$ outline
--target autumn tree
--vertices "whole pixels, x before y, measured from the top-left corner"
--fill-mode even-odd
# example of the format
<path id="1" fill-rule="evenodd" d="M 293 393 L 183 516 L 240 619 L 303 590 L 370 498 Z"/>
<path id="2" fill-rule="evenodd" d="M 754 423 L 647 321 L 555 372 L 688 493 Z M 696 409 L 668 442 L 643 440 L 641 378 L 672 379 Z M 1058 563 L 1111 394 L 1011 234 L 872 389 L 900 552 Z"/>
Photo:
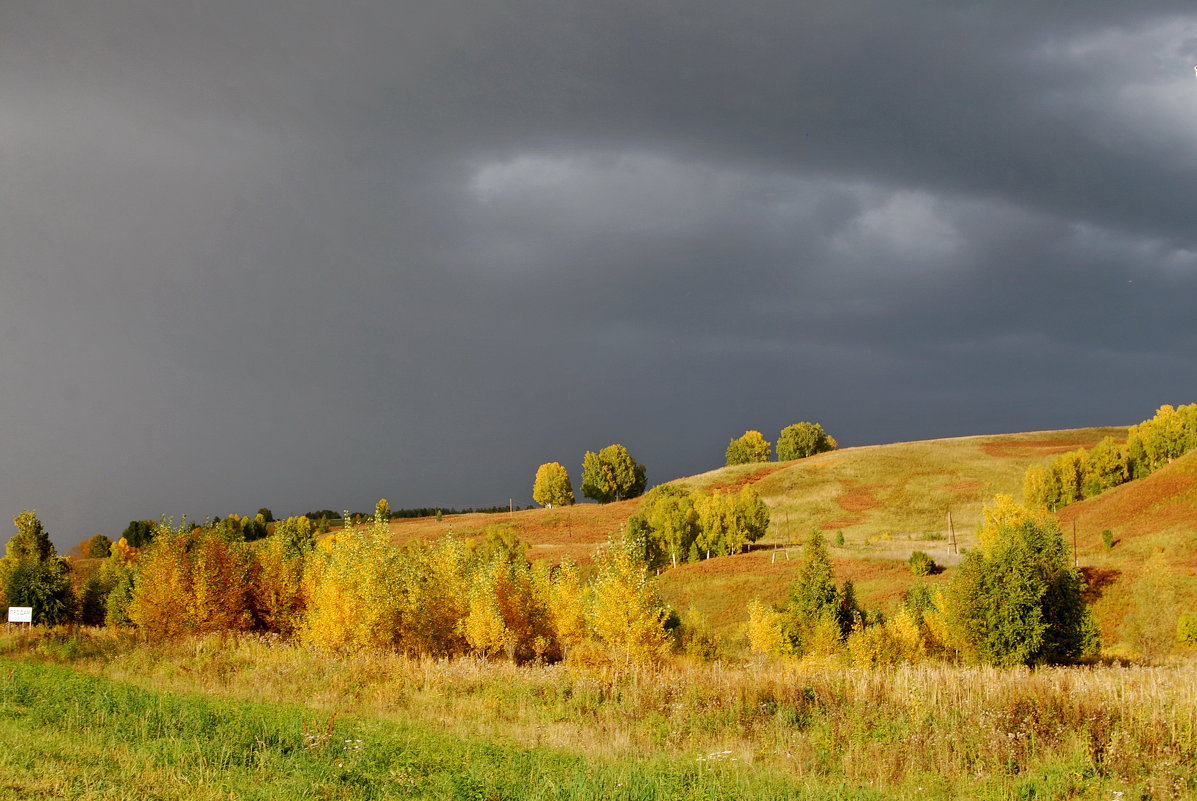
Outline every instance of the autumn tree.
<path id="1" fill-rule="evenodd" d="M 968 554 L 956 570 L 947 592 L 947 614 L 950 637 L 967 661 L 999 665 L 1061 663 L 1075 661 L 1096 648 L 1097 629 L 1082 595 L 1083 577 L 1069 565 L 1069 557 L 1057 523 L 1047 515 L 1018 506 L 1009 496 L 998 495 L 993 505 L 984 509 L 979 549 Z"/>
<path id="2" fill-rule="evenodd" d="M 582 492 L 584 496 L 601 503 L 624 500 L 641 496 L 646 486 L 646 469 L 632 457 L 623 445 L 613 443 L 596 453 L 587 451 L 584 456 L 582 468 Z"/>
<path id="3" fill-rule="evenodd" d="M 320 541 L 311 555 L 304 582 L 307 611 L 299 633 L 303 643 L 329 650 L 351 650 L 363 648 L 392 648 L 399 645 L 399 620 L 405 600 L 402 552 L 393 546 L 386 523 L 378 517 L 370 527 L 348 526 L 349 515 L 348 511 L 343 515 L 347 526 Z"/>
<path id="4" fill-rule="evenodd" d="M 601 644 L 607 648 L 612 662 L 629 666 L 652 663 L 661 658 L 668 649 L 669 639 L 665 626 L 670 611 L 657 592 L 656 586 L 642 557 L 645 545 L 630 537 L 608 540 L 596 554 L 595 563 L 596 571 L 591 590 L 589 616 L 591 629 Z"/>
<path id="5" fill-rule="evenodd" d="M 140 555 L 138 550 L 128 545 L 127 541 L 122 537 L 112 545 L 109 556 L 101 567 L 100 574 L 107 591 L 104 600 L 104 622 L 110 626 L 126 626 L 134 624 L 127 613 L 133 597 L 136 564 Z"/>
<path id="6" fill-rule="evenodd" d="M 303 578 L 306 559 L 315 546 L 312 523 L 308 517 L 292 517 L 276 523 L 274 531 L 255 552 L 252 579 L 253 609 L 255 621 L 259 627 L 288 636 L 297 631 L 302 622 L 306 606 L 303 590 Z"/>
<path id="7" fill-rule="evenodd" d="M 70 621 L 75 611 L 76 600 L 69 575 L 69 564 L 58 556 L 39 518 L 32 511 L 24 510 L 12 520 L 18 531 L 7 543 L 6 555 L 0 562 L 0 599 L 8 606 L 32 607 L 34 624 L 52 626 Z"/>
<path id="8" fill-rule="evenodd" d="M 725 452 L 725 462 L 727 466 L 770 461 L 771 445 L 758 430 L 748 430 L 741 437 L 730 440 Z"/>
<path id="9" fill-rule="evenodd" d="M 466 638 L 474 650 L 487 657 L 502 651 L 510 661 L 523 662 L 542 657 L 552 649 L 553 630 L 548 607 L 551 583 L 546 567 L 535 568 L 523 559 L 508 559 L 498 556 L 474 571 L 470 596 L 470 607 L 462 625 Z"/>
<path id="10" fill-rule="evenodd" d="M 1085 497 L 1093 497 L 1107 490 L 1127 482 L 1129 478 L 1128 452 L 1125 445 L 1118 444 L 1112 437 L 1106 436 L 1089 451 L 1084 463 L 1084 471 L 1082 479 L 1082 489 Z"/>
<path id="11" fill-rule="evenodd" d="M 779 461 L 787 461 L 806 457 L 835 449 L 837 444 L 834 438 L 827 434 L 820 423 L 800 422 L 785 427 L 781 432 L 777 442 L 777 456 Z"/>
<path id="12" fill-rule="evenodd" d="M 112 540 L 102 533 L 94 535 L 82 543 L 80 549 L 84 558 L 96 558 L 103 559 L 108 557 L 111 550 Z"/>
<path id="13" fill-rule="evenodd" d="M 193 633 L 246 630 L 253 624 L 250 588 L 252 555 L 241 537 L 239 525 L 217 525 L 206 528 L 192 528 L 184 521 L 177 529 L 169 521 L 160 524 L 151 544 L 138 557 L 132 595 L 127 610 L 129 619 L 151 636 L 167 637 Z"/>
<path id="14" fill-rule="evenodd" d="M 695 542 L 700 553 L 711 553 L 722 556 L 731 555 L 741 552 L 747 544 L 758 541 L 766 532 L 769 521 L 768 510 L 756 489 L 746 485 L 736 494 L 719 490 L 694 492 L 694 508 L 697 518 L 698 533 Z"/>
<path id="15" fill-rule="evenodd" d="M 572 486 L 568 472 L 564 466 L 557 462 L 551 462 L 540 465 L 535 475 L 532 493 L 533 500 L 544 507 L 565 506 L 573 505 L 575 501 Z"/>
<path id="16" fill-rule="evenodd" d="M 1033 464 L 1027 468 L 1023 483 L 1023 494 L 1024 502 L 1028 508 L 1054 510 L 1059 503 L 1060 491 L 1058 483 L 1058 474 L 1045 465 Z"/>
<path id="17" fill-rule="evenodd" d="M 155 535 L 152 544 L 140 553 L 130 599 L 126 612 L 130 622 L 152 637 L 169 637 L 181 635 L 188 630 L 188 603 L 191 591 L 188 558 L 189 535 L 164 525 L 159 533 Z"/>
<path id="18" fill-rule="evenodd" d="M 6 555 L 18 559 L 31 558 L 39 561 L 43 561 L 56 556 L 55 549 L 35 512 L 24 510 L 12 520 L 18 532 L 7 543 Z"/>
<path id="19" fill-rule="evenodd" d="M 551 575 L 551 584 L 548 588 L 546 608 L 549 626 L 552 632 L 553 640 L 561 658 L 567 658 L 572 650 L 586 638 L 587 629 L 588 590 L 576 565 L 567 556 Z"/>
<path id="20" fill-rule="evenodd" d="M 692 493 L 669 483 L 654 488 L 644 496 L 636 513 L 629 519 L 627 529 L 632 535 L 642 537 L 646 544 L 646 557 L 651 567 L 659 567 L 685 561 L 698 535 L 698 514 L 695 509 Z"/>
<path id="21" fill-rule="evenodd" d="M 645 543 L 645 557 L 650 567 L 657 568 L 683 561 L 696 561 L 708 554 L 723 556 L 741 552 L 747 544 L 758 541 L 765 533 L 769 523 L 769 510 L 755 489 L 750 486 L 743 487 L 739 493 L 701 490 L 693 492 L 671 485 L 661 485 L 645 495 L 638 510 L 628 521 L 627 532 Z"/>

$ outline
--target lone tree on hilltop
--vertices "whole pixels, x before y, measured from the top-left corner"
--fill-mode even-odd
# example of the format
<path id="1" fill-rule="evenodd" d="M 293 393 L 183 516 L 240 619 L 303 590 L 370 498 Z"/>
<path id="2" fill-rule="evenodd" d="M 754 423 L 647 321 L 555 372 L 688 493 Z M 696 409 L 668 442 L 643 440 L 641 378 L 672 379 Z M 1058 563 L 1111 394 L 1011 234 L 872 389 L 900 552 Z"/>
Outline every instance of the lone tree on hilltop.
<path id="1" fill-rule="evenodd" d="M 582 494 L 600 503 L 630 499 L 642 495 L 646 486 L 646 469 L 632 457 L 623 445 L 613 444 L 596 453 L 587 451 L 584 456 L 582 468 Z"/>
<path id="2" fill-rule="evenodd" d="M 777 444 L 777 456 L 779 461 L 787 461 L 806 457 L 835 449 L 838 444 L 834 438 L 827 434 L 820 423 L 800 422 L 786 427 L 781 431 Z"/>
<path id="3" fill-rule="evenodd" d="M 558 462 L 551 462 L 540 465 L 535 476 L 532 494 L 533 500 L 544 507 L 551 508 L 555 506 L 566 506 L 574 504 L 575 500 L 571 482 L 566 468 Z"/>
<path id="4" fill-rule="evenodd" d="M 771 451 L 771 445 L 758 430 L 748 430 L 741 437 L 731 439 L 724 454 L 727 466 L 762 462 L 768 462 Z"/>

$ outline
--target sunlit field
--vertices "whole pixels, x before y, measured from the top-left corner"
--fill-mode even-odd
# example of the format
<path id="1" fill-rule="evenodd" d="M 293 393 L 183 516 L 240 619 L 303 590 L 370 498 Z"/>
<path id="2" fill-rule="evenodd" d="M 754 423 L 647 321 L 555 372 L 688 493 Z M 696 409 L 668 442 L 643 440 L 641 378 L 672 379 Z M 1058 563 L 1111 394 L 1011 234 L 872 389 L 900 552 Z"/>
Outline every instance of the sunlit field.
<path id="1" fill-rule="evenodd" d="M 505 661 L 415 660 L 388 653 L 333 656 L 255 636 L 212 636 L 152 644 L 112 632 L 47 633 L 36 630 L 0 637 L 5 664 L 0 669 L 1 798 L 166 798 L 1187 798 L 1197 793 L 1197 672 L 1189 662 L 1157 667 L 1112 666 L 1006 670 L 916 664 L 868 671 L 836 660 L 697 664 L 674 659 L 655 669 L 620 671 L 598 665 L 515 666 Z"/>

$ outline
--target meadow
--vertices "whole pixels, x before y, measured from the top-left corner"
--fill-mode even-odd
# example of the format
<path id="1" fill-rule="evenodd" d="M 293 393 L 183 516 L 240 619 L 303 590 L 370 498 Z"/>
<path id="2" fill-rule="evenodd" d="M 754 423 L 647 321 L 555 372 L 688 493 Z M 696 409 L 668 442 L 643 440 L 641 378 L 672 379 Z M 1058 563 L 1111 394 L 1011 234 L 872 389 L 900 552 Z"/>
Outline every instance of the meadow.
<path id="1" fill-rule="evenodd" d="M 151 643 L 127 633 L 99 630 L 46 632 L 35 629 L 0 636 L 0 798 L 380 798 L 495 799 L 884 798 L 888 799 L 1197 798 L 1197 671 L 1189 662 L 1153 667 L 1115 665 L 1008 670 L 924 664 L 860 670 L 838 661 L 702 663 L 673 659 L 653 669 L 624 671 L 568 664 L 516 666 L 505 661 L 412 659 L 388 652 L 330 655 L 254 635 L 217 635 Z"/>
<path id="2" fill-rule="evenodd" d="M 750 483 L 770 506 L 771 524 L 764 538 L 743 553 L 664 568 L 652 583 L 682 620 L 673 653 L 625 663 L 584 646 L 561 662 L 474 648 L 473 656 L 422 658 L 372 646 L 348 648 L 247 631 L 153 637 L 147 628 L 7 628 L 0 636 L 0 799 L 75 798 L 784 799 L 1197 799 L 1197 663 L 1175 641 L 1178 615 L 1197 608 L 1197 451 L 1180 457 L 1148 476 L 1064 507 L 1056 516 L 1074 546 L 1104 643 L 1102 655 L 1076 667 L 998 668 L 957 664 L 950 655 L 872 668 L 844 650 L 799 658 L 750 654 L 746 629 L 748 601 L 780 603 L 795 580 L 806 535 L 823 533 L 837 581 L 850 577 L 862 607 L 890 616 L 917 582 L 936 590 L 950 582 L 961 549 L 976 547 L 983 506 L 999 493 L 1018 496 L 1027 467 L 1127 430 L 1079 429 L 850 448 L 792 462 L 727 467 L 674 482 L 685 487 L 733 490 Z M 528 559 L 555 564 L 568 555 L 586 576 L 603 571 L 595 550 L 638 509 L 634 501 L 495 514 L 462 514 L 377 523 L 381 551 L 422 539 L 489 537 L 526 542 Z M 905 561 L 915 549 L 929 553 L 945 571 L 916 579 Z M 81 581 L 100 563 L 77 559 L 73 576 Z"/>

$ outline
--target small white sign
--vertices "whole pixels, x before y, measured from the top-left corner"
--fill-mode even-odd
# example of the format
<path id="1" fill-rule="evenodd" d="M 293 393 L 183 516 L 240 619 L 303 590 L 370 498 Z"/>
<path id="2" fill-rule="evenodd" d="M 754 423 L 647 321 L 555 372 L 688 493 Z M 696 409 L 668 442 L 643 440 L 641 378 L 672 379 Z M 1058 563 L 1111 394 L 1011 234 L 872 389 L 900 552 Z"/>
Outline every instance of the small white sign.
<path id="1" fill-rule="evenodd" d="M 33 610 L 32 607 L 8 607 L 8 622 L 13 623 L 32 623 Z"/>

